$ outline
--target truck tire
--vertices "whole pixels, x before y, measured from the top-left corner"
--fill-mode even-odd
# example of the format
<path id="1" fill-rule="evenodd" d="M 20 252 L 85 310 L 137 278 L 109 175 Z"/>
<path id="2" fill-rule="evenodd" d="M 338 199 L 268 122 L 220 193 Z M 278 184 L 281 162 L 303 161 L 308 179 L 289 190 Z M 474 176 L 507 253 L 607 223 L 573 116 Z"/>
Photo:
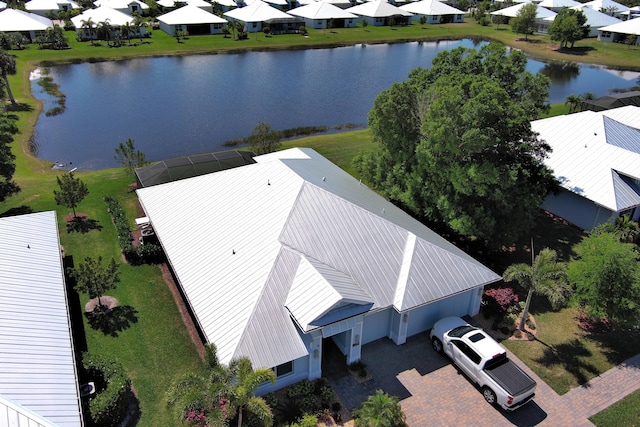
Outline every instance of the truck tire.
<path id="1" fill-rule="evenodd" d="M 490 404 L 494 406 L 497 404 L 497 399 L 495 394 L 491 389 L 487 387 L 483 387 L 482 389 L 482 393 L 485 400 Z"/>
<path id="2" fill-rule="evenodd" d="M 435 351 L 439 353 L 442 353 L 443 351 L 443 347 L 442 343 L 438 338 L 434 337 L 432 339 L 432 346 Z"/>

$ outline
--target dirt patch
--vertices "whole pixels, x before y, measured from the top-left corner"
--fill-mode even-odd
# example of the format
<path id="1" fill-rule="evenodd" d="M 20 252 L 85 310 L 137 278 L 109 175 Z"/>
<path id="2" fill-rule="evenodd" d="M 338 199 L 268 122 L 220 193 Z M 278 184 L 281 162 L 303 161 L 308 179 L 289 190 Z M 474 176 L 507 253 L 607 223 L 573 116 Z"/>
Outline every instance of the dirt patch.
<path id="1" fill-rule="evenodd" d="M 529 314 L 528 318 L 528 322 L 530 325 L 525 324 L 525 331 L 522 332 L 516 331 L 520 321 L 519 317 L 506 333 L 502 328 L 494 328 L 494 319 L 486 317 L 481 311 L 480 313 L 472 318 L 474 324 L 480 327 L 495 339 L 499 341 L 508 340 L 514 340 L 527 341 L 534 340 L 538 332 L 538 326 L 533 315 Z"/>
<path id="2" fill-rule="evenodd" d="M 89 218 L 88 214 L 79 212 L 75 214 L 75 217 L 73 213 L 72 213 L 67 214 L 64 218 L 64 222 L 68 223 L 75 221 L 77 222 L 80 221 L 85 221 Z"/>
<path id="3" fill-rule="evenodd" d="M 101 305 L 105 307 L 109 310 L 119 306 L 119 302 L 115 297 L 109 296 L 101 296 L 100 301 Z M 90 300 L 85 304 L 85 312 L 92 313 L 98 306 L 98 298 L 94 298 Z"/>

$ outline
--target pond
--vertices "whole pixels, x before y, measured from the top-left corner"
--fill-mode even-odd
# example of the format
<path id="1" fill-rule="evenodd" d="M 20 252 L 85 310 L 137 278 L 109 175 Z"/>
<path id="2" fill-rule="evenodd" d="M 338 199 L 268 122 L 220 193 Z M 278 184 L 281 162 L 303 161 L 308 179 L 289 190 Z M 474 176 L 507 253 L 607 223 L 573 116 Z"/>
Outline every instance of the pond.
<path id="1" fill-rule="evenodd" d="M 352 46 L 340 48 L 232 54 L 150 58 L 113 62 L 75 64 L 51 67 L 50 75 L 66 96 L 66 111 L 56 116 L 40 115 L 33 138 L 33 150 L 38 157 L 83 170 L 93 170 L 119 166 L 114 157 L 115 146 L 131 137 L 150 161 L 227 149 L 225 141 L 248 136 L 258 122 L 268 122 L 275 131 L 305 126 L 327 126 L 333 131 L 348 124 L 364 127 L 375 97 L 394 82 L 406 79 L 410 70 L 419 66 L 428 67 L 439 52 L 460 46 L 477 47 L 479 43 L 469 40 Z M 542 72 L 552 79 L 550 103 L 564 102 L 568 95 L 590 92 L 598 96 L 606 95 L 611 88 L 627 88 L 634 85 L 639 73 L 621 72 L 584 64 L 564 66 L 529 60 L 528 69 L 533 72 Z M 33 79 L 32 84 L 33 95 L 45 102 L 45 111 L 54 106 L 53 100 Z"/>

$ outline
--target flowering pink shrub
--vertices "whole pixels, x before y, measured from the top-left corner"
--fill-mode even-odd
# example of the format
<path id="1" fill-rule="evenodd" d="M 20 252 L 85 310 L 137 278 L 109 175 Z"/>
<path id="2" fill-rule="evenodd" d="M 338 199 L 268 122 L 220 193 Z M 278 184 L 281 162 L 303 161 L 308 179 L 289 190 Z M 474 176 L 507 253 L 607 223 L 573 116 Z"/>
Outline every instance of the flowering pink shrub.
<path id="1" fill-rule="evenodd" d="M 511 307 L 517 304 L 519 301 L 518 295 L 514 292 L 513 288 L 507 287 L 509 288 L 501 288 L 489 289 L 484 292 L 483 304 L 494 309 L 500 313 L 504 313 Z"/>
<path id="2" fill-rule="evenodd" d="M 201 427 L 208 427 L 209 425 L 207 422 L 205 413 L 203 411 L 195 410 L 190 410 L 185 416 L 185 420 L 190 426 Z"/>

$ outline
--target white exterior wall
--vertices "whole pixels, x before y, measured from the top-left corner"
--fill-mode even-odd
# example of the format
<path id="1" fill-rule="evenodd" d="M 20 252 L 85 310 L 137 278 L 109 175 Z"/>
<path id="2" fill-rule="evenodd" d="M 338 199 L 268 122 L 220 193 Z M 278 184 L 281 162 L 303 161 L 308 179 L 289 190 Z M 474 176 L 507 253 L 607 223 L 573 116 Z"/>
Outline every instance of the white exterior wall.
<path id="1" fill-rule="evenodd" d="M 591 230 L 596 226 L 611 220 L 612 217 L 617 214 L 603 207 L 597 205 L 585 198 L 565 189 L 561 189 L 559 195 L 548 195 L 541 207 L 546 210 L 560 217 L 585 230 Z"/>

